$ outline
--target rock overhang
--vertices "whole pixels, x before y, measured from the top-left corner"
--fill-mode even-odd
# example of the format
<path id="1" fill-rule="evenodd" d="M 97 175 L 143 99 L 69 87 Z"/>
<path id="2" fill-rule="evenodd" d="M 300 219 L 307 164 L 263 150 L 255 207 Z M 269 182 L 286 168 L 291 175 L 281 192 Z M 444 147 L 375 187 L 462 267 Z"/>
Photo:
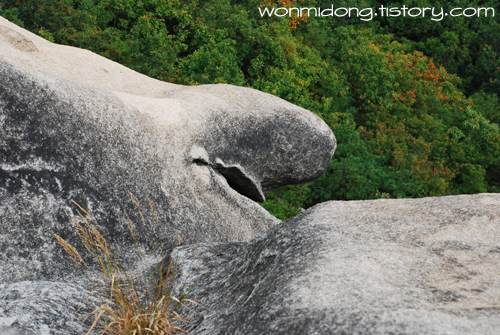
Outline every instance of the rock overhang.
<path id="1" fill-rule="evenodd" d="M 254 201 L 265 201 L 264 193 L 278 186 L 309 181 L 320 176 L 327 168 L 336 147 L 335 137 L 329 128 L 317 115 L 269 94 L 247 88 L 221 84 L 189 87 L 162 82 L 142 75 L 88 51 L 66 46 L 55 45 L 0 18 L 1 31 L 16 38 L 0 38 L 0 108 L 2 133 L 0 134 L 2 166 L 32 166 L 31 162 L 39 162 L 38 166 L 57 166 L 56 170 L 16 169 L 0 173 L 3 202 L 0 210 L 12 223 L 3 230 L 12 234 L 9 248 L 14 250 L 23 226 L 40 226 L 29 239 L 44 241 L 46 237 L 35 236 L 40 230 L 47 234 L 51 227 L 59 227 L 63 236 L 73 236 L 68 230 L 71 225 L 71 199 L 91 210 L 109 236 L 126 245 L 125 211 L 132 206 L 126 200 L 129 191 L 139 197 L 149 196 L 156 208 L 161 227 L 150 228 L 153 232 L 138 237 L 147 240 L 148 236 L 156 236 L 169 251 L 176 243 L 178 236 L 184 235 L 186 242 L 209 241 L 248 241 L 279 222 Z M 29 220 L 16 215 L 15 210 L 32 211 Z M 55 269 L 43 276 L 48 279 L 58 275 Z M 31 48 L 19 47 L 17 39 Z M 24 201 L 24 206 L 13 205 Z M 41 214 L 42 220 L 34 219 Z"/>

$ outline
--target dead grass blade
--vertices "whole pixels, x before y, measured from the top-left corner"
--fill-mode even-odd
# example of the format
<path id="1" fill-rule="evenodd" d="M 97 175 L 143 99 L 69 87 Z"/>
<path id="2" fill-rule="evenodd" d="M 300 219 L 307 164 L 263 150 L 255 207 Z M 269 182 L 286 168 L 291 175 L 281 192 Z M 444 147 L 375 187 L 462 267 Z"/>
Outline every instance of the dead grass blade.
<path id="1" fill-rule="evenodd" d="M 78 208 L 79 220 L 74 219 L 78 235 L 84 247 L 92 255 L 93 261 L 101 267 L 100 279 L 93 280 L 91 284 L 91 292 L 85 301 L 93 294 L 97 295 L 102 303 L 95 310 L 85 316 L 84 320 L 93 315 L 95 319 L 87 334 L 90 334 L 93 329 L 100 329 L 102 334 L 118 335 L 189 334 L 176 324 L 180 323 L 187 324 L 188 319 L 182 317 L 177 313 L 180 307 L 191 310 L 182 303 L 188 302 L 203 306 L 182 296 L 180 300 L 172 296 L 171 292 L 176 274 L 172 264 L 164 271 L 161 266 L 156 268 L 156 275 L 146 281 L 154 288 L 150 291 L 147 284 L 126 270 L 118 255 L 112 247 L 89 220 L 94 220 L 85 209 L 73 201 Z M 76 249 L 59 236 L 54 234 L 55 238 L 76 264 L 83 263 L 87 269 L 90 269 Z M 129 219 L 127 225 L 137 248 L 136 252 L 143 261 L 146 255 L 137 245 L 132 224 Z M 139 204 L 138 200 L 130 193 L 133 202 L 139 208 Z M 157 220 L 154 207 L 148 198 L 155 220 Z M 138 210 L 143 221 L 145 216 Z M 93 288 L 97 283 L 97 289 Z"/>

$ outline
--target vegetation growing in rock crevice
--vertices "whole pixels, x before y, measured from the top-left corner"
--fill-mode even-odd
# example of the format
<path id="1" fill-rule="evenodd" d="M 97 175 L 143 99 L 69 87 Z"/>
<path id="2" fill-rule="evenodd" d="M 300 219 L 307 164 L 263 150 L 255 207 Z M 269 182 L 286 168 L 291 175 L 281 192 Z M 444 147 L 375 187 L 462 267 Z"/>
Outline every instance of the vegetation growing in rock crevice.
<path id="1" fill-rule="evenodd" d="M 330 125 L 338 140 L 338 149 L 326 174 L 318 180 L 304 185 L 289 186 L 269 193 L 263 206 L 282 219 L 296 214 L 303 208 L 331 199 L 341 200 L 430 196 L 500 191 L 500 104 L 497 96 L 500 91 L 499 47 L 500 43 L 500 17 L 446 18 L 438 22 L 425 18 L 381 18 L 363 22 L 356 18 L 282 17 L 262 18 L 257 10 L 260 5 L 273 6 L 331 7 L 331 1 L 317 0 L 245 0 L 171 0 L 51 0 L 1 0 L 0 14 L 49 40 L 88 49 L 155 78 L 181 84 L 226 83 L 251 87 L 273 94 L 315 112 Z M 334 2 L 336 7 L 372 7 L 389 6 L 462 8 L 484 6 L 500 11 L 500 2 L 496 0 L 474 2 L 465 0 L 444 1 L 406 0 L 400 2 L 367 0 L 343 0 Z"/>
<path id="2" fill-rule="evenodd" d="M 101 330 L 100 334 L 124 335 L 150 335 L 189 334 L 179 326 L 187 324 L 188 320 L 179 315 L 179 309 L 190 309 L 184 305 L 188 302 L 197 303 L 186 298 L 188 294 L 181 294 L 179 299 L 171 295 L 175 279 L 178 275 L 172 262 L 167 266 L 162 262 L 151 269 L 141 269 L 140 272 L 147 277 L 147 281 L 138 278 L 136 274 L 125 267 L 119 255 L 110 243 L 100 234 L 98 230 L 91 222 L 96 220 L 84 209 L 74 201 L 79 217 L 73 219 L 80 240 L 85 249 L 90 255 L 94 266 L 88 264 L 76 249 L 61 237 L 54 233 L 54 237 L 90 281 L 91 289 L 89 296 L 82 304 L 81 308 L 92 295 L 100 301 L 99 305 L 93 312 L 83 317 L 84 321 L 94 315 L 94 320 L 87 334 L 91 333 L 94 328 Z M 129 219 L 128 226 L 134 242 L 133 249 L 142 263 L 146 262 L 146 256 L 143 250 L 138 246 L 133 226 Z M 155 258 L 165 259 L 163 253 L 158 254 L 154 247 L 154 241 L 150 241 Z M 144 221 L 137 199 L 130 194 L 139 211 L 141 217 Z M 91 268 L 98 269 L 99 275 L 95 279 Z M 149 202 L 155 219 L 154 206 Z"/>

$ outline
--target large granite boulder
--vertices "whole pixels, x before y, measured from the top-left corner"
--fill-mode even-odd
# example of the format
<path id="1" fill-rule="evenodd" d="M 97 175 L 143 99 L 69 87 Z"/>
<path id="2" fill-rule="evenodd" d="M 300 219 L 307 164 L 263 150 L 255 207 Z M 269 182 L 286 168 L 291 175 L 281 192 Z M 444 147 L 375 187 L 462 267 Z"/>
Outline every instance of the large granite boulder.
<path id="1" fill-rule="evenodd" d="M 480 194 L 417 199 L 358 201 L 333 201 L 317 205 L 298 216 L 284 222 L 248 243 L 206 243 L 195 246 L 184 246 L 174 249 L 172 257 L 184 273 L 177 280 L 177 293 L 191 291 L 188 297 L 210 309 L 205 309 L 196 305 L 190 306 L 196 310 L 188 330 L 194 334 L 412 334 L 500 334 L 500 194 Z"/>
<path id="2" fill-rule="evenodd" d="M 126 220 L 131 217 L 138 243 L 152 263 L 153 253 L 148 253 L 150 242 L 167 255 L 183 235 L 185 243 L 206 242 L 247 242 L 280 222 L 255 202 L 265 200 L 264 193 L 277 186 L 308 181 L 319 177 L 327 168 L 336 146 L 335 138 L 328 126 L 316 115 L 276 97 L 252 89 L 227 85 L 179 86 L 151 79 L 86 50 L 53 44 L 0 18 L 0 328 L 11 326 L 40 333 L 63 334 L 82 333 L 82 329 L 63 318 L 43 318 L 38 315 L 47 306 L 75 307 L 76 299 L 85 289 L 81 274 L 54 239 L 53 232 L 76 246 L 80 246 L 72 218 L 76 213 L 72 199 L 91 213 L 101 234 L 111 241 L 125 264 L 134 268 L 138 263 Z M 146 220 L 142 221 L 130 193 L 136 196 Z M 24 298 L 22 286 L 33 293 Z M 149 200 L 154 206 L 154 213 L 149 207 Z"/>

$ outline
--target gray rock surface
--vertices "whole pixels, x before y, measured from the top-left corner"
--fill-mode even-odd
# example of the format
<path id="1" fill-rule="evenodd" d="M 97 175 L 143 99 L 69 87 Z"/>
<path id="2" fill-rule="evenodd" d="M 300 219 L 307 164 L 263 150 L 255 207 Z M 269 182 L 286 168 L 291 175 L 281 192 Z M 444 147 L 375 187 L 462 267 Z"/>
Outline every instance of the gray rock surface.
<path id="1" fill-rule="evenodd" d="M 66 282 L 85 288 L 87 283 L 51 234 L 56 233 L 75 246 L 80 246 L 72 218 L 77 212 L 72 200 L 89 210 L 100 233 L 112 242 L 125 264 L 133 268 L 139 266 L 127 224 L 129 216 L 134 227 L 139 248 L 144 249 L 149 263 L 156 261 L 149 249 L 151 243 L 168 254 L 182 235 L 185 243 L 249 241 L 279 222 L 254 201 L 264 201 L 264 192 L 277 186 L 308 181 L 320 176 L 327 167 L 335 149 L 335 138 L 328 126 L 312 113 L 273 96 L 247 88 L 222 85 L 187 87 L 161 82 L 144 76 L 88 51 L 53 44 L 16 26 L 0 17 L 0 284 L 6 293 L 16 284 L 37 288 L 42 281 L 57 283 Z M 19 296 L 20 301 L 0 305 L 0 318 L 4 325 L 10 322 L 19 329 L 44 333 L 46 326 L 50 332 L 80 333 L 72 324 L 61 330 L 61 320 L 43 319 L 33 311 L 28 319 L 16 323 L 22 313 L 43 300 L 27 300 Z M 55 305 L 74 306 L 62 288 L 50 298 Z M 129 192 L 137 196 L 146 219 L 142 221 Z M 154 212 L 150 210 L 146 196 L 154 206 Z"/>
<path id="2" fill-rule="evenodd" d="M 82 316 L 92 312 L 99 302 L 96 296 L 89 296 L 89 291 L 81 288 L 81 286 L 63 282 L 39 281 L 23 281 L 10 284 L 0 284 L 0 328 L 10 328 L 10 332 L 14 333 L 13 329 L 19 329 L 31 334 L 44 335 L 86 334 L 93 321 L 92 317 L 83 322 Z M 72 317 L 79 310 L 78 317 Z M 84 300 L 88 302 L 83 305 Z M 0 335 L 4 334 L 0 330 Z"/>
<path id="3" fill-rule="evenodd" d="M 493 334 L 500 334 L 500 194 L 480 194 L 417 199 L 358 201 L 334 201 L 317 205 L 298 216 L 282 223 L 248 243 L 203 243 L 196 246 L 184 246 L 174 249 L 172 257 L 184 274 L 177 279 L 176 290 L 177 294 L 191 290 L 189 297 L 211 310 L 207 310 L 195 305 L 189 306 L 196 310 L 188 330 L 195 334 Z"/>

